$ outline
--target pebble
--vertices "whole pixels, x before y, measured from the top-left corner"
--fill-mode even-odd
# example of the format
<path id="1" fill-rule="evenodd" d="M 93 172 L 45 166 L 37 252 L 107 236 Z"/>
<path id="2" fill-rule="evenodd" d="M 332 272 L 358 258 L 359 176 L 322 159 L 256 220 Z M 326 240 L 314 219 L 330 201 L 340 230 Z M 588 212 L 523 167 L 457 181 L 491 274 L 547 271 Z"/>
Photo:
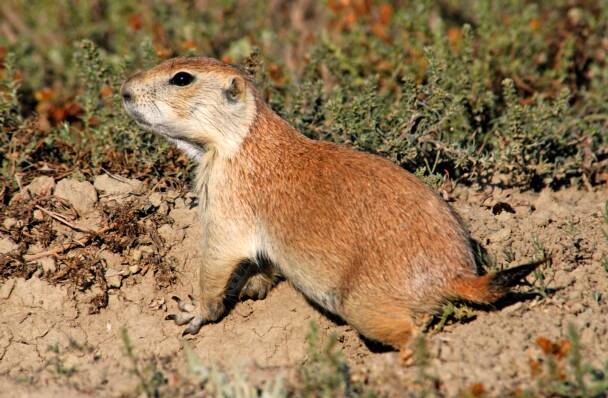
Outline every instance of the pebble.
<path id="1" fill-rule="evenodd" d="M 58 197 L 66 200 L 75 208 L 79 215 L 84 215 L 94 210 L 94 207 L 98 199 L 96 191 L 92 184 L 86 181 L 78 181 L 66 178 L 60 181 L 56 184 L 54 195 Z"/>
<path id="2" fill-rule="evenodd" d="M 45 257 L 38 260 L 37 261 L 37 262 L 42 269 L 45 274 L 51 274 L 55 272 L 56 272 L 56 262 L 54 258 L 52 257 Z"/>
<path id="3" fill-rule="evenodd" d="M 139 249 L 134 249 L 131 254 L 133 260 L 135 261 L 139 261 L 142 259 L 143 255 L 142 251 Z"/>
<path id="4" fill-rule="evenodd" d="M 198 213 L 195 209 L 179 208 L 175 208 L 169 213 L 169 217 L 174 221 L 174 227 L 184 228 L 189 226 L 197 222 L 198 217 Z"/>
<path id="5" fill-rule="evenodd" d="M 185 208 L 185 202 L 183 198 L 177 198 L 176 200 L 175 198 L 174 207 L 176 209 L 181 209 Z"/>
<path id="6" fill-rule="evenodd" d="M 102 192 L 106 195 L 124 195 L 133 193 L 134 194 L 140 193 L 143 191 L 144 185 L 142 181 L 120 177 L 112 177 L 107 174 L 98 176 L 94 178 L 94 186 L 97 190 Z"/>
<path id="7" fill-rule="evenodd" d="M 5 254 L 13 251 L 18 249 L 19 246 L 9 237 L 5 237 L 0 239 L 0 254 Z"/>
<path id="8" fill-rule="evenodd" d="M 25 187 L 24 187 L 23 191 L 27 192 L 33 196 L 46 195 L 50 195 L 55 187 L 55 182 L 52 177 L 44 176 L 40 176 L 33 179 L 31 183 Z"/>
<path id="9" fill-rule="evenodd" d="M 115 270 L 109 269 L 106 273 L 105 278 L 109 288 L 120 288 L 121 286 L 122 281 L 122 277 L 119 272 Z"/>
<path id="10" fill-rule="evenodd" d="M 111 252 L 107 250 L 103 250 L 97 255 L 105 261 L 108 271 L 119 269 L 123 269 L 122 264 L 123 259 L 121 255 L 116 253 Z"/>
<path id="11" fill-rule="evenodd" d="M 155 248 L 151 245 L 144 245 L 146 246 L 141 246 L 139 250 L 141 250 L 142 253 L 146 253 L 150 254 L 155 253 Z"/>
<path id="12" fill-rule="evenodd" d="M 166 200 L 173 203 L 174 200 L 179 197 L 180 193 L 176 191 L 167 191 L 165 194 L 165 196 Z"/>
<path id="13" fill-rule="evenodd" d="M 149 200 L 151 204 L 155 207 L 159 207 L 163 202 L 162 201 L 162 194 L 159 192 L 154 192 L 149 196 Z"/>
<path id="14" fill-rule="evenodd" d="M 167 202 L 162 202 L 159 206 L 157 212 L 158 213 L 164 216 L 166 216 L 169 212 L 169 206 Z"/>
<path id="15" fill-rule="evenodd" d="M 9 229 L 18 224 L 18 220 L 12 217 L 7 217 L 3 222 L 3 224 L 4 228 Z"/>
<path id="16" fill-rule="evenodd" d="M 41 210 L 36 209 L 36 210 L 33 211 L 33 216 L 34 220 L 39 221 L 43 221 L 44 219 L 44 215 Z"/>
<path id="17" fill-rule="evenodd" d="M 164 240 L 167 244 L 169 244 L 175 241 L 177 241 L 177 238 L 174 230 L 169 224 L 165 224 L 158 228 L 158 232 L 159 234 Z"/>

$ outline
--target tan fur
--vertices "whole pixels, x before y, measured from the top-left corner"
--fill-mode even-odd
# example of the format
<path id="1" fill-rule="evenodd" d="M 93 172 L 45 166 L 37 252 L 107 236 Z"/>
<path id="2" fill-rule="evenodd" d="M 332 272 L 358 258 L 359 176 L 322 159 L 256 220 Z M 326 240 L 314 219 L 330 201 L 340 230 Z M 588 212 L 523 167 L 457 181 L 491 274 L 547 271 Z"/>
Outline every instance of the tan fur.
<path id="1" fill-rule="evenodd" d="M 201 304 L 200 324 L 218 319 L 224 312 L 223 301 L 227 284 L 236 267 L 245 259 L 254 261 L 263 254 L 280 273 L 307 297 L 327 310 L 342 317 L 364 336 L 403 349 L 417 332 L 414 320 L 419 314 L 435 311 L 446 299 L 455 297 L 492 300 L 496 297 L 482 297 L 484 284 L 478 277 L 467 234 L 447 204 L 415 177 L 387 160 L 330 143 L 311 140 L 302 135 L 272 111 L 260 98 L 254 86 L 235 68 L 204 58 L 181 59 L 166 62 L 127 81 L 122 90 L 134 97 L 126 108 L 142 125 L 175 141 L 199 161 L 197 180 L 205 238 L 202 243 L 205 255 L 200 270 Z M 221 92 L 233 76 L 241 79 L 243 91 L 238 115 L 222 99 Z M 167 81 L 177 72 L 184 70 L 196 74 L 197 81 L 188 87 L 167 87 Z M 249 296 L 272 286 L 272 277 L 258 277 L 243 289 Z"/>

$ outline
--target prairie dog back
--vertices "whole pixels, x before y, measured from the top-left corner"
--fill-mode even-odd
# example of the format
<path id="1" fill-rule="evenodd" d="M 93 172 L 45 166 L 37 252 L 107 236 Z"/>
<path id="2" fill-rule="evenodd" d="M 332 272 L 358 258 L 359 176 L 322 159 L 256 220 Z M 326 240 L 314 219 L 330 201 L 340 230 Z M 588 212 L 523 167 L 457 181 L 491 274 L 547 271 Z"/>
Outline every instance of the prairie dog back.
<path id="1" fill-rule="evenodd" d="M 467 233 L 447 204 L 414 176 L 385 159 L 329 143 L 310 140 L 298 132 L 264 103 L 253 84 L 238 69 L 208 58 L 178 58 L 127 79 L 122 88 L 125 107 L 140 125 L 169 139 L 198 162 L 197 191 L 201 198 L 201 220 L 205 233 L 200 278 L 199 312 L 191 313 L 189 303 L 177 300 L 181 312 L 168 318 L 187 326 L 184 333 L 196 333 L 204 323 L 216 321 L 225 313 L 227 300 L 239 295 L 262 299 L 272 287 L 279 273 L 310 299 L 327 310 L 341 317 L 367 337 L 409 352 L 408 344 L 419 329 L 419 316 L 434 312 L 445 300 L 459 298 L 481 303 L 492 302 L 504 295 L 515 282 L 534 268 L 527 266 L 502 274 L 478 275 Z"/>

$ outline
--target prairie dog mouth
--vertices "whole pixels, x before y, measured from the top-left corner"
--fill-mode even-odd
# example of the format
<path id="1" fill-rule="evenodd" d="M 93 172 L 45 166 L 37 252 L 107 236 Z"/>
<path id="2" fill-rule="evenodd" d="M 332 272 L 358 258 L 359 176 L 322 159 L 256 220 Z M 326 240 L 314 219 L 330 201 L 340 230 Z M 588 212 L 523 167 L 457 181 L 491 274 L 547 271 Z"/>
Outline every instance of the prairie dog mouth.
<path id="1" fill-rule="evenodd" d="M 129 115 L 135 120 L 137 124 L 141 125 L 143 127 L 150 128 L 154 126 L 146 120 L 143 113 L 135 109 L 134 109 L 133 105 L 125 101 L 123 101 L 123 105 Z"/>
<path id="2" fill-rule="evenodd" d="M 148 126 L 151 126 L 151 124 L 146 121 L 144 117 L 141 113 L 137 111 L 133 111 L 132 116 L 138 123 Z"/>

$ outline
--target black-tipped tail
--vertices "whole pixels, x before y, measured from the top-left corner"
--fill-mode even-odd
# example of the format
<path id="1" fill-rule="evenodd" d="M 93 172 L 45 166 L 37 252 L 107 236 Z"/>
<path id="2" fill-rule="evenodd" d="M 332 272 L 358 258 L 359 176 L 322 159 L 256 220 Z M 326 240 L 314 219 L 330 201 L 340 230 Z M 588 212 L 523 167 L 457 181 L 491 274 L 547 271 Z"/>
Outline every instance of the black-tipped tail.
<path id="1" fill-rule="evenodd" d="M 495 302 L 509 292 L 510 288 L 516 285 L 524 278 L 531 273 L 540 265 L 549 261 L 550 258 L 548 258 L 518 266 L 491 274 L 475 277 L 464 278 L 455 280 L 450 286 L 447 293 L 454 298 L 461 299 L 481 304 L 489 304 Z"/>
<path id="2" fill-rule="evenodd" d="M 547 257 L 543 259 L 500 271 L 492 276 L 489 282 L 489 287 L 497 289 L 507 289 L 517 285 L 520 281 L 531 273 L 542 264 L 547 262 L 551 259 Z"/>

